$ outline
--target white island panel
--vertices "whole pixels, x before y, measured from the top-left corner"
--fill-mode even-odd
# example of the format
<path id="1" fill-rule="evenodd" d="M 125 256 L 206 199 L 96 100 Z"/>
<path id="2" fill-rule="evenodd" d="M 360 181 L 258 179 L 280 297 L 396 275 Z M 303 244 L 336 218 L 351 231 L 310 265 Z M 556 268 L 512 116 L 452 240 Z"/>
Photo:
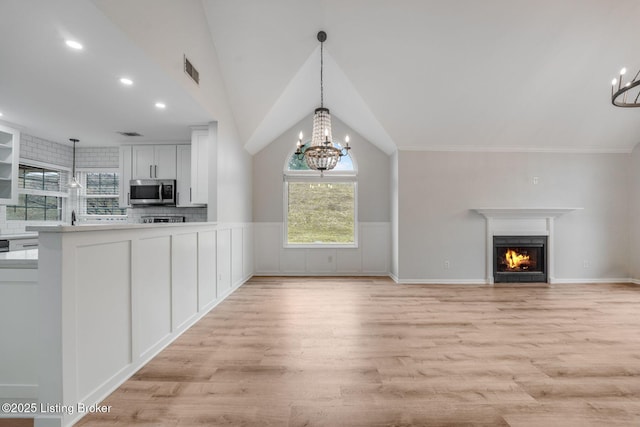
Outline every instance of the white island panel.
<path id="1" fill-rule="evenodd" d="M 76 247 L 76 297 L 78 365 L 78 391 L 81 396 L 86 396 L 112 377 L 114 372 L 118 372 L 126 368 L 131 362 L 131 292 L 130 269 L 130 241 Z"/>
<path id="2" fill-rule="evenodd" d="M 203 310 L 215 301 L 217 297 L 216 276 L 216 231 L 201 231 L 198 235 L 198 300 L 199 310 Z"/>
<path id="3" fill-rule="evenodd" d="M 0 399 L 36 398 L 38 386 L 38 344 L 37 340 L 38 328 L 38 311 L 34 303 L 37 299 L 37 270 L 25 269 L 12 270 L 8 269 L 0 269 L 0 394 Z"/>
<path id="4" fill-rule="evenodd" d="M 147 352 L 155 350 L 156 345 L 171 333 L 171 236 L 159 236 L 150 238 L 142 238 L 137 243 L 137 255 L 134 260 L 134 280 L 136 284 L 133 308 L 135 323 L 134 335 L 136 345 L 135 349 L 137 357 L 145 357 Z"/>
<path id="5" fill-rule="evenodd" d="M 198 309 L 198 292 L 197 288 L 198 284 L 198 268 L 197 264 L 198 260 L 198 253 L 197 232 L 185 234 L 177 234 L 172 237 L 172 259 L 171 263 L 172 285 L 172 330 L 175 331 L 179 329 L 197 313 Z"/>

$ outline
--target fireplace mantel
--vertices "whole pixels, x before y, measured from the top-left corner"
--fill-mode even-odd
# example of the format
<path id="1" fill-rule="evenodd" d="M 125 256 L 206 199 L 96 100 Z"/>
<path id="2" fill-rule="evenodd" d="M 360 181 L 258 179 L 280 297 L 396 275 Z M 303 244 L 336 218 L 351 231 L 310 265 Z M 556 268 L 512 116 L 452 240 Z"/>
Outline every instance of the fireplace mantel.
<path id="1" fill-rule="evenodd" d="M 563 215 L 583 208 L 475 208 L 471 210 L 483 215 L 486 219 L 486 280 L 489 285 L 494 283 L 492 262 L 493 244 L 493 237 L 503 235 L 543 235 L 548 236 L 547 245 L 547 270 L 549 284 L 554 282 L 554 242 L 553 238 L 554 224 L 554 219 Z"/>
<path id="2" fill-rule="evenodd" d="M 473 210 L 489 219 L 490 218 L 519 219 L 518 218 L 526 219 L 529 218 L 555 218 L 567 213 L 577 210 L 581 210 L 583 208 L 476 208 L 471 210 Z"/>

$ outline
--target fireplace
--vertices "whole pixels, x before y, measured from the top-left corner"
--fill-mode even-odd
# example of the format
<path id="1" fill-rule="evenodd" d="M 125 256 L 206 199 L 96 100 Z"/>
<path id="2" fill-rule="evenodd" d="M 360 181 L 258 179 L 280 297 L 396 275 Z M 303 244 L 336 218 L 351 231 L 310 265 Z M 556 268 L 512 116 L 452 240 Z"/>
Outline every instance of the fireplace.
<path id="1" fill-rule="evenodd" d="M 494 272 L 494 283 L 517 282 L 547 282 L 547 236 L 493 236 Z"/>

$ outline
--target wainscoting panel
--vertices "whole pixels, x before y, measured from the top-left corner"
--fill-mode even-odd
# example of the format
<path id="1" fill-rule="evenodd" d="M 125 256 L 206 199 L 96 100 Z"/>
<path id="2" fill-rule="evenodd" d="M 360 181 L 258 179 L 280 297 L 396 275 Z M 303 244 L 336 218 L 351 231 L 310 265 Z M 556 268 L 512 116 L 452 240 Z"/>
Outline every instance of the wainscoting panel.
<path id="1" fill-rule="evenodd" d="M 125 241 L 76 247 L 75 306 L 77 318 L 77 361 L 78 395 L 85 396 L 112 377 L 114 373 L 125 369 L 131 362 L 131 320 L 130 241 Z"/>
<path id="2" fill-rule="evenodd" d="M 269 250 L 280 255 L 279 264 L 279 270 L 271 273 L 278 275 L 279 274 L 304 274 L 308 271 L 306 263 L 306 249 L 284 249 L 281 245 L 281 239 L 269 242 Z M 269 274 L 267 271 L 255 274 Z"/>
<path id="3" fill-rule="evenodd" d="M 216 231 L 202 231 L 198 233 L 198 309 L 201 310 L 211 303 L 217 298 L 216 277 Z"/>
<path id="4" fill-rule="evenodd" d="M 223 229 L 219 229 L 217 233 L 217 271 L 218 275 L 217 282 L 217 294 L 220 296 L 225 295 L 231 290 L 231 247 L 232 241 L 230 228 L 225 228 Z"/>
<path id="5" fill-rule="evenodd" d="M 362 272 L 362 243 L 359 248 L 353 249 L 339 249 L 339 256 L 336 256 L 337 265 L 336 266 L 336 272 L 340 274 L 358 274 Z"/>
<path id="6" fill-rule="evenodd" d="M 243 262 L 243 244 L 244 240 L 243 235 L 243 228 L 235 227 L 231 231 L 231 235 L 232 239 L 231 243 L 232 265 L 231 284 L 235 287 L 242 282 L 244 265 Z"/>
<path id="7" fill-rule="evenodd" d="M 277 274 L 281 272 L 280 258 L 281 244 L 281 225 L 278 223 L 257 223 L 254 227 L 254 247 L 255 269 L 263 274 Z M 276 250 L 274 250 L 274 246 L 276 246 Z M 274 243 L 276 241 L 277 247 Z"/>
<path id="8" fill-rule="evenodd" d="M 133 274 L 135 283 L 133 311 L 135 317 L 134 322 L 134 340 L 136 344 L 134 349 L 136 357 L 142 357 L 171 332 L 171 245 L 170 236 L 161 236 L 141 239 L 136 242 L 140 256 L 134 257 Z"/>
<path id="9" fill-rule="evenodd" d="M 0 326 L 0 342 L 2 358 L 0 365 L 0 399 L 7 398 L 21 399 L 26 398 L 37 398 L 38 386 L 38 309 L 37 300 L 38 294 L 37 269 L 0 269 Z"/>
<path id="10" fill-rule="evenodd" d="M 359 244 L 357 248 L 284 248 L 283 241 L 283 223 L 254 223 L 253 243 L 254 247 L 255 274 L 260 275 L 363 275 L 388 275 L 390 270 L 390 254 L 391 242 L 390 223 L 376 223 L 359 223 Z"/>
<path id="11" fill-rule="evenodd" d="M 198 248 L 197 233 L 193 232 L 186 234 L 177 234 L 172 237 L 172 267 L 171 271 L 172 279 L 172 330 L 177 330 L 193 316 L 198 312 Z"/>

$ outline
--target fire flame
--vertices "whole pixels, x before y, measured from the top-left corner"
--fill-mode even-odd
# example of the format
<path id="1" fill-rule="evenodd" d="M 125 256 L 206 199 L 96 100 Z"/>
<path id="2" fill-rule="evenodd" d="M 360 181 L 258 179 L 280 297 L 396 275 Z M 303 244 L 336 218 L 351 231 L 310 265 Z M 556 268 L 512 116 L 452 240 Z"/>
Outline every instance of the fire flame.
<path id="1" fill-rule="evenodd" d="M 516 269 L 520 268 L 524 266 L 528 266 L 530 262 L 529 255 L 519 254 L 515 250 L 508 249 L 505 255 L 505 260 L 507 264 L 510 269 Z"/>

